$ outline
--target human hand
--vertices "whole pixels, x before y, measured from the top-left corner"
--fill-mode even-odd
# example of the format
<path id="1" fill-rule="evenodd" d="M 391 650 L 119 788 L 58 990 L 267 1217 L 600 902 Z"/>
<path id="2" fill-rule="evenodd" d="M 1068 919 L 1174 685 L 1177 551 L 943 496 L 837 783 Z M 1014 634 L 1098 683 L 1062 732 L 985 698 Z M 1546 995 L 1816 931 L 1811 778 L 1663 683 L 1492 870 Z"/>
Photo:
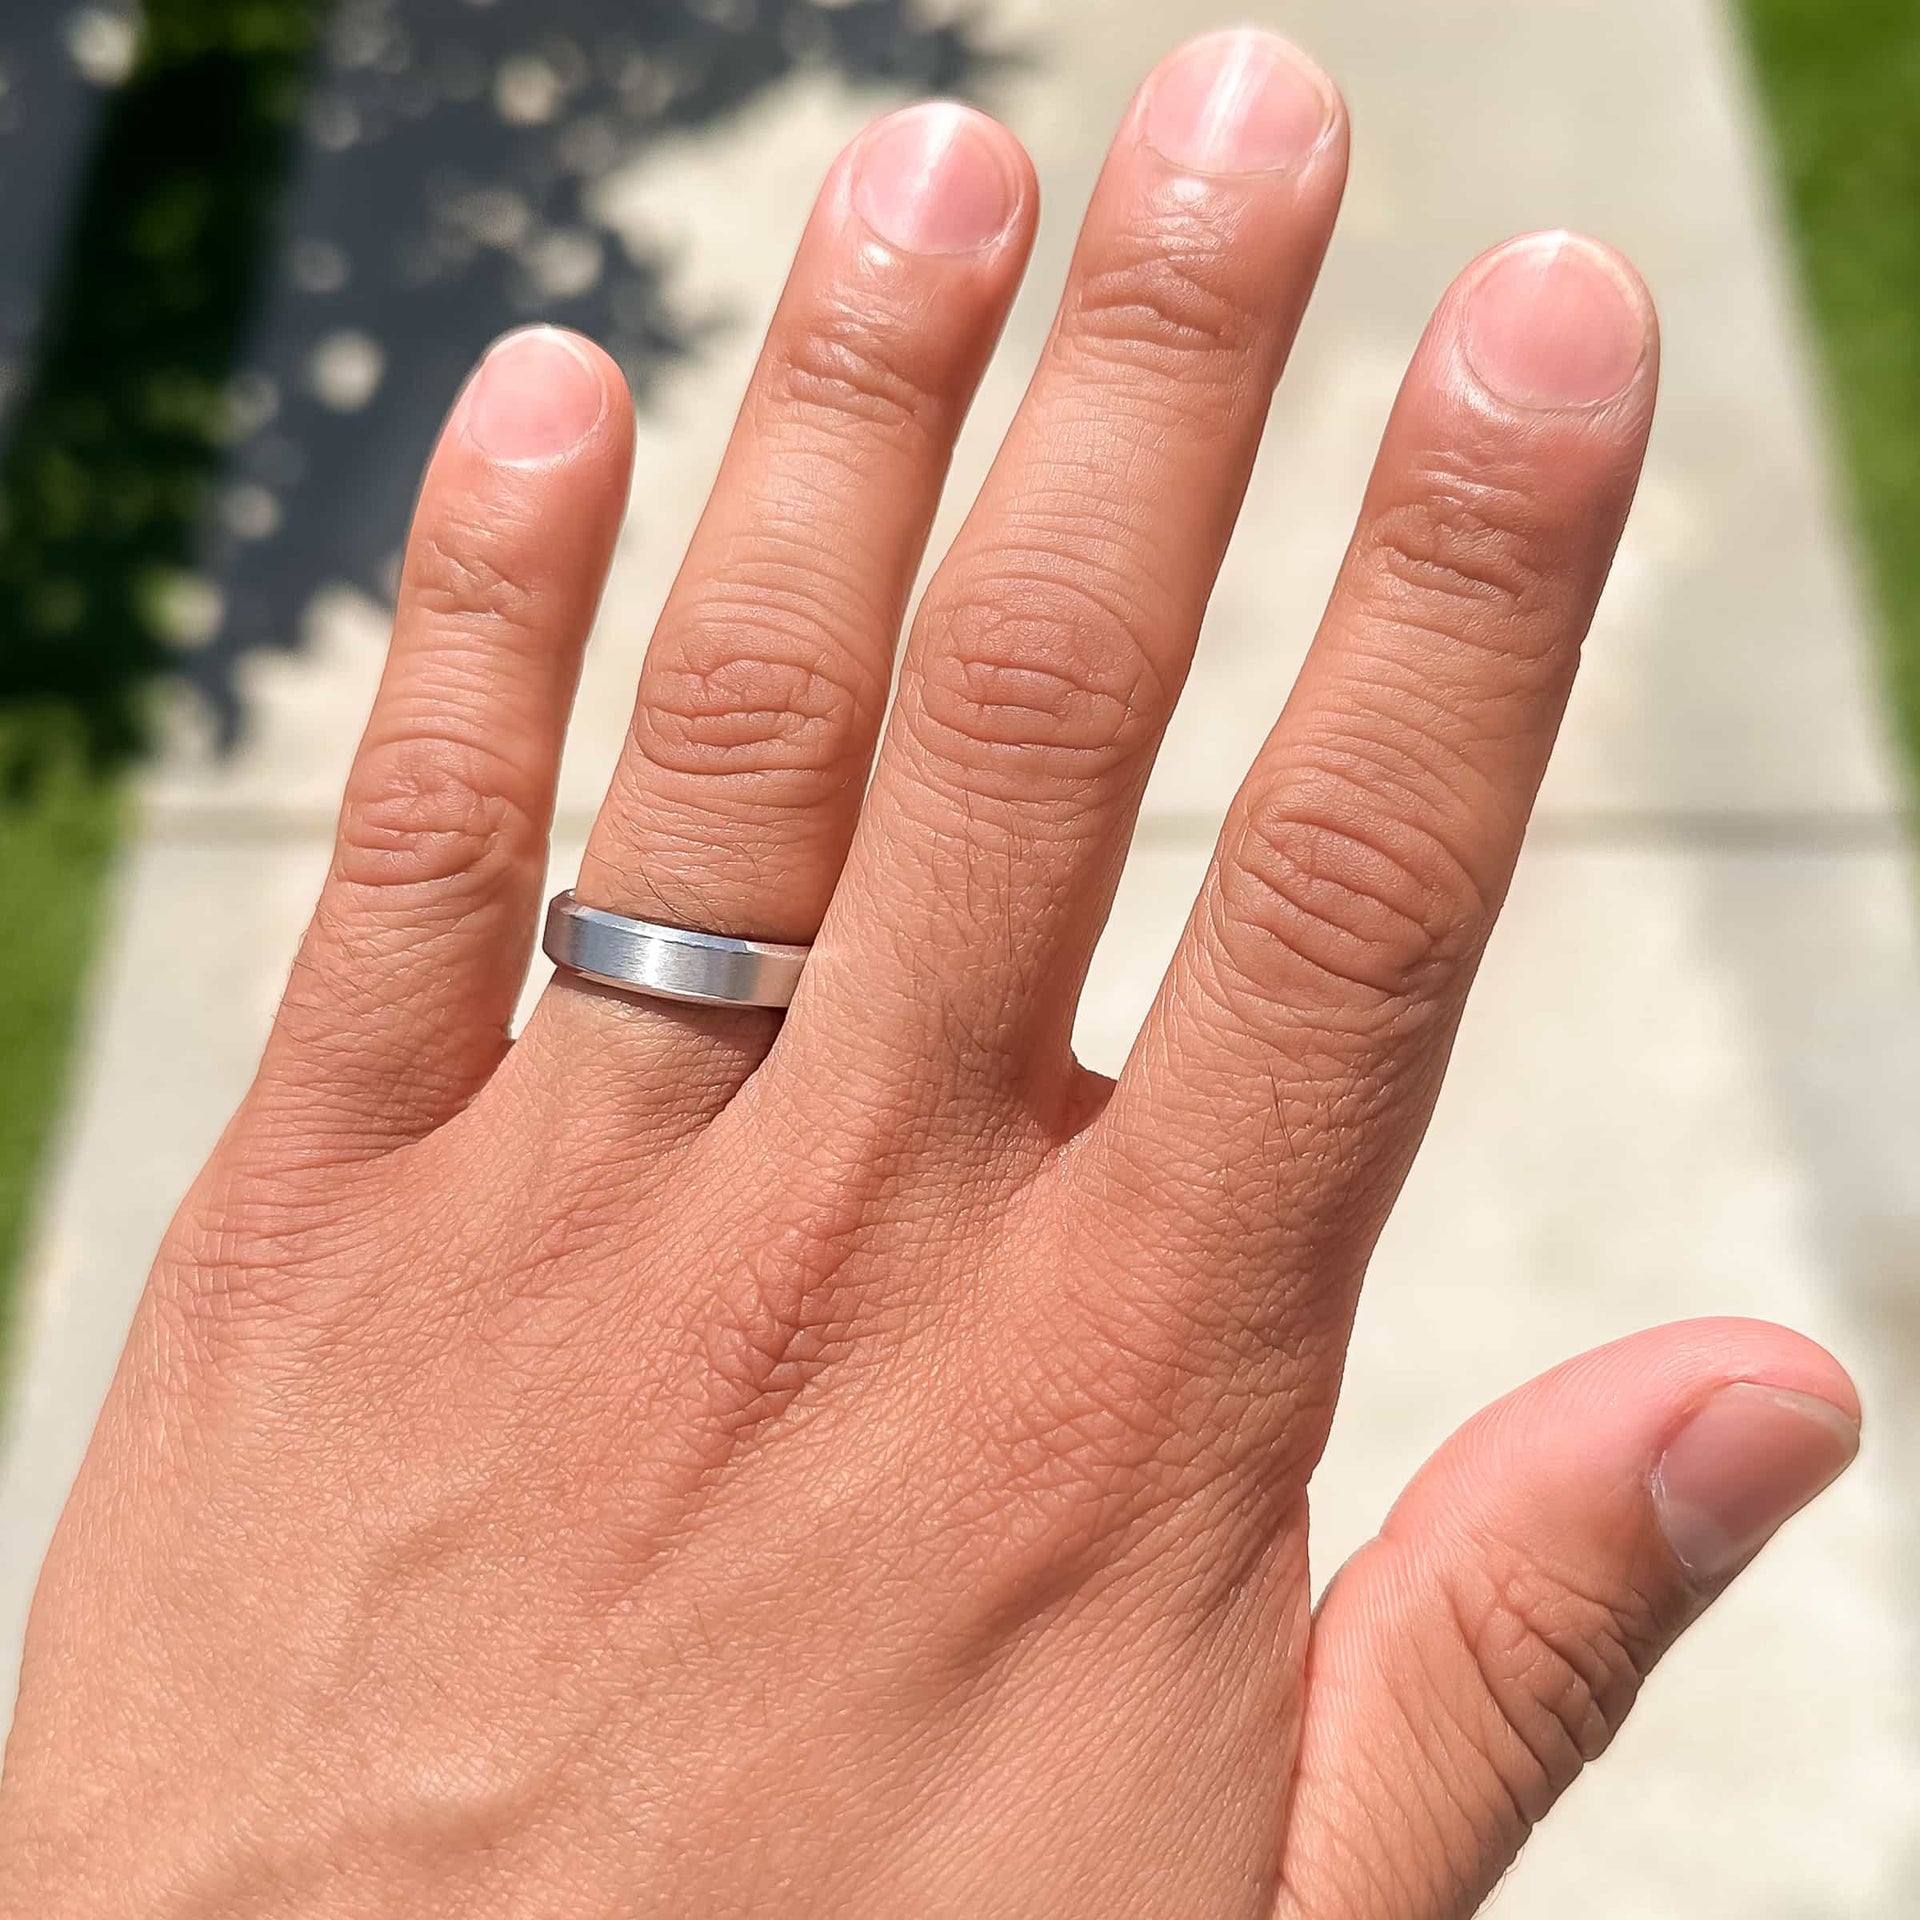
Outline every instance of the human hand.
<path id="1" fill-rule="evenodd" d="M 1436 1920 L 1471 1912 L 1675 1635 L 1854 1450 L 1858 1406 L 1836 1363 L 1789 1333 L 1743 1322 L 1671 1327 L 1586 1356 L 1499 1404 L 1447 1445 L 1311 1613 L 1305 1513 L 1363 1267 L 1424 1126 L 1638 473 L 1656 379 L 1651 307 L 1620 260 L 1566 237 L 1520 241 L 1469 268 L 1419 348 L 1308 667 L 1235 805 L 1167 983 L 1117 1085 L 1072 1061 L 1073 1005 L 1340 194 L 1347 130 L 1330 86 L 1265 37 L 1239 34 L 1176 54 L 1131 111 L 1094 199 L 1055 332 L 999 462 L 923 604 L 870 790 L 893 647 L 952 440 L 1029 245 L 1035 191 L 1015 143 L 977 114 L 923 107 L 881 122 L 834 169 L 815 214 L 709 508 L 651 648 L 630 738 L 578 881 L 582 899 L 652 920 L 817 945 L 788 1017 L 624 999 L 562 976 L 506 1045 L 536 915 L 561 732 L 626 488 L 632 421 L 615 369 L 584 342 L 537 332 L 498 347 L 456 407 L 425 482 L 382 689 L 347 792 L 336 856 L 256 1084 L 171 1229 L 40 1588 L 0 1814 L 0 1910 L 11 1915 L 1150 1915 Z"/>

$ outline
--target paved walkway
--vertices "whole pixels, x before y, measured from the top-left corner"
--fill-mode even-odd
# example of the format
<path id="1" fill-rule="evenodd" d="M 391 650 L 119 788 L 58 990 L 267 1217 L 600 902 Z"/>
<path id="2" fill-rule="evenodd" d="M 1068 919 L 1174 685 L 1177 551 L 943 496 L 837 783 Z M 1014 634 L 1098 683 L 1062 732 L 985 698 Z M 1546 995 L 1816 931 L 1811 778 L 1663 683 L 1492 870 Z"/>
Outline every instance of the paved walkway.
<path id="1" fill-rule="evenodd" d="M 1628 1732 L 1516 1870 L 1494 1909 L 1509 1920 L 1877 1920 L 1917 1910 L 1916 1466 L 1920 1451 L 1920 959 L 1895 790 L 1799 330 L 1730 28 L 1715 0 L 1266 1 L 1245 7 L 1313 46 L 1350 89 L 1359 146 L 1348 215 L 1288 385 L 1085 1008 L 1083 1049 L 1097 1065 L 1117 1062 L 1177 929 L 1229 790 L 1279 704 L 1331 575 L 1393 385 L 1433 297 L 1475 249 L 1523 226 L 1577 223 L 1625 245 L 1651 279 L 1666 315 L 1668 390 L 1647 485 L 1534 836 L 1423 1159 L 1374 1269 L 1336 1439 L 1316 1495 L 1325 1568 L 1365 1534 L 1419 1458 L 1478 1403 L 1573 1350 L 1667 1317 L 1724 1310 L 1781 1317 L 1830 1342 L 1858 1370 L 1874 1417 L 1861 1468 L 1819 1512 L 1796 1525 L 1657 1679 Z M 10 1637 L 155 1237 L 244 1080 L 323 860 L 332 798 L 378 662 L 379 620 L 345 594 L 318 614 L 306 656 L 255 668 L 256 737 L 240 761 L 210 772 L 184 747 L 155 779 L 98 991 L 79 1097 L 44 1219 L 29 1370 L 0 1496 L 0 1636 Z M 1034 149 L 1052 210 L 1031 281 L 959 466 L 964 498 L 1023 382 L 1106 131 L 1171 25 L 1150 0 L 999 0 L 992 28 L 1027 56 L 992 96 Z M 878 101 L 819 81 L 769 95 L 747 120 L 619 183 L 608 218 L 682 246 L 692 294 L 750 318 L 765 312 L 817 168 Z M 643 431 L 635 512 L 588 676 L 556 868 L 567 873 L 622 724 L 635 665 L 754 345 L 745 324 L 669 381 Z"/>

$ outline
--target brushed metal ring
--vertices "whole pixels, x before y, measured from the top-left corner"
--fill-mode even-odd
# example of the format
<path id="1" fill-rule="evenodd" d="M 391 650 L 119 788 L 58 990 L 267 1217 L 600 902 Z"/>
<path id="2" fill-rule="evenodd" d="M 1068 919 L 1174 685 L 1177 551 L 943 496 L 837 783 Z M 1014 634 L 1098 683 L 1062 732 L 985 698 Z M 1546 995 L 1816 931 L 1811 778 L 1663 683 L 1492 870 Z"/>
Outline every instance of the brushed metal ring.
<path id="1" fill-rule="evenodd" d="M 554 896 L 547 909 L 542 948 L 557 967 L 621 992 L 691 1004 L 785 1008 L 792 1000 L 811 947 L 721 936 L 627 917 L 584 905 L 569 890 Z"/>

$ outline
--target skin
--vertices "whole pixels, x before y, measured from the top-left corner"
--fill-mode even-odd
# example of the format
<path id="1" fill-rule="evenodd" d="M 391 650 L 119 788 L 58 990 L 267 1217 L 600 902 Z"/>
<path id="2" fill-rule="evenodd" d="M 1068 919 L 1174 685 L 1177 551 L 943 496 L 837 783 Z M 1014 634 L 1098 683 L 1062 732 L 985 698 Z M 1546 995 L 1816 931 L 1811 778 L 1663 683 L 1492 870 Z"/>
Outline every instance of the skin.
<path id="1" fill-rule="evenodd" d="M 1644 1333 L 1527 1385 L 1449 1442 L 1313 1610 L 1306 1507 L 1365 1262 L 1424 1128 L 1637 478 L 1657 377 L 1652 307 L 1624 261 L 1565 235 L 1518 242 L 1468 267 L 1416 353 L 1311 660 L 1234 806 L 1166 984 L 1117 1084 L 1074 1063 L 1073 1005 L 1342 188 L 1347 126 L 1331 85 L 1279 43 L 1239 34 L 1177 53 L 1130 110 L 1093 200 L 1053 335 L 996 467 L 918 610 L 889 718 L 891 658 L 952 440 L 1014 288 L 1036 215 L 1032 173 L 1010 134 L 957 108 L 896 115 L 850 148 L 823 188 L 708 509 L 658 629 L 577 891 L 612 911 L 817 945 L 791 1013 L 686 1008 L 553 982 L 517 1043 L 504 1037 L 531 946 L 566 710 L 627 489 L 632 415 L 613 364 L 570 337 L 510 339 L 457 404 L 423 485 L 385 678 L 345 798 L 334 862 L 255 1084 L 171 1228 L 39 1590 L 0 1809 L 0 1912 L 25 1916 L 1182 1915 L 1437 1920 L 1472 1912 L 1556 1797 L 1605 1745 L 1661 1651 L 1853 1450 L 1859 1407 L 1836 1362 L 1784 1329 L 1717 1321 Z"/>

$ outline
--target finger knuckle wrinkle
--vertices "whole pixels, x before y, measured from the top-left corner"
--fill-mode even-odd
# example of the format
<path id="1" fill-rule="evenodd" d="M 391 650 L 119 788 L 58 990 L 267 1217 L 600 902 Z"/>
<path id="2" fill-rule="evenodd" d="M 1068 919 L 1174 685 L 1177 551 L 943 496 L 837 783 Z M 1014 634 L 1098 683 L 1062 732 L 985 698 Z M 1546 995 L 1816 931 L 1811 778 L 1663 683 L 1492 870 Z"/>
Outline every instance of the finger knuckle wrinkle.
<path id="1" fill-rule="evenodd" d="M 1227 283 L 1220 257 L 1201 243 L 1167 246 L 1164 236 L 1085 276 L 1076 286 L 1063 336 L 1078 351 L 1166 373 L 1184 384 L 1229 381 L 1235 366 L 1256 347 L 1262 332 L 1262 319 Z"/>
<path id="2" fill-rule="evenodd" d="M 1493 1756 L 1504 1786 L 1530 1821 L 1538 1820 L 1588 1763 L 1600 1756 L 1623 1724 L 1652 1663 L 1655 1634 L 1650 1607 L 1637 1594 L 1593 1594 L 1573 1589 L 1550 1572 L 1516 1556 L 1455 1582 L 1447 1598 L 1498 1735 Z"/>
<path id="3" fill-rule="evenodd" d="M 424 535 L 414 556 L 408 595 L 415 608 L 429 619 L 455 624 L 482 621 L 521 631 L 541 628 L 539 583 L 511 557 L 515 546 L 531 540 L 532 532 L 505 522 L 493 526 L 451 524 Z"/>
<path id="4" fill-rule="evenodd" d="M 820 423 L 832 431 L 877 429 L 887 434 L 930 428 L 940 403 L 927 372 L 913 364 L 912 348 L 898 329 L 847 311 L 816 320 L 778 348 L 772 357 L 768 393 L 773 411 Z"/>
<path id="5" fill-rule="evenodd" d="M 1422 475 L 1403 497 L 1378 511 L 1369 523 L 1365 547 L 1398 612 L 1419 624 L 1442 628 L 1466 641 L 1475 638 L 1489 619 L 1500 619 L 1503 651 L 1525 643 L 1529 630 L 1525 618 L 1541 611 L 1551 599 L 1552 570 L 1545 553 L 1546 537 L 1536 506 L 1522 489 L 1434 470 Z"/>
<path id="6" fill-rule="evenodd" d="M 1276 948 L 1322 975 L 1343 998 L 1355 990 L 1397 1004 L 1427 996 L 1468 953 L 1486 914 L 1477 889 L 1461 864 L 1434 835 L 1409 822 L 1370 815 L 1363 826 L 1352 821 L 1352 807 L 1329 805 L 1305 789 L 1272 795 L 1250 809 L 1234 860 L 1222 870 L 1219 941 L 1233 971 L 1255 987 L 1268 987 L 1276 972 Z"/>
<path id="7" fill-rule="evenodd" d="M 709 604 L 699 609 L 672 662 L 650 676 L 637 716 L 639 746 L 649 761 L 671 772 L 693 776 L 785 774 L 804 777 L 811 793 L 822 779 L 844 780 L 874 692 L 861 685 L 846 650 L 829 635 L 823 616 L 802 597 L 776 591 L 756 594 L 750 608 Z"/>
<path id="8" fill-rule="evenodd" d="M 948 758 L 957 752 L 972 763 L 1017 758 L 1023 780 L 1080 779 L 1131 753 L 1149 739 L 1165 695 L 1139 637 L 1139 616 L 1102 592 L 1058 578 L 1002 576 L 945 604 L 925 648 L 927 664 L 919 702 L 920 717 Z"/>
<path id="9" fill-rule="evenodd" d="M 483 746 L 446 736 L 416 735 L 364 751 L 351 776 L 336 844 L 335 875 L 352 887 L 381 890 L 495 878 L 502 868 L 538 867 L 544 856 L 544 832 L 527 805 L 513 796 L 521 777 Z"/>

